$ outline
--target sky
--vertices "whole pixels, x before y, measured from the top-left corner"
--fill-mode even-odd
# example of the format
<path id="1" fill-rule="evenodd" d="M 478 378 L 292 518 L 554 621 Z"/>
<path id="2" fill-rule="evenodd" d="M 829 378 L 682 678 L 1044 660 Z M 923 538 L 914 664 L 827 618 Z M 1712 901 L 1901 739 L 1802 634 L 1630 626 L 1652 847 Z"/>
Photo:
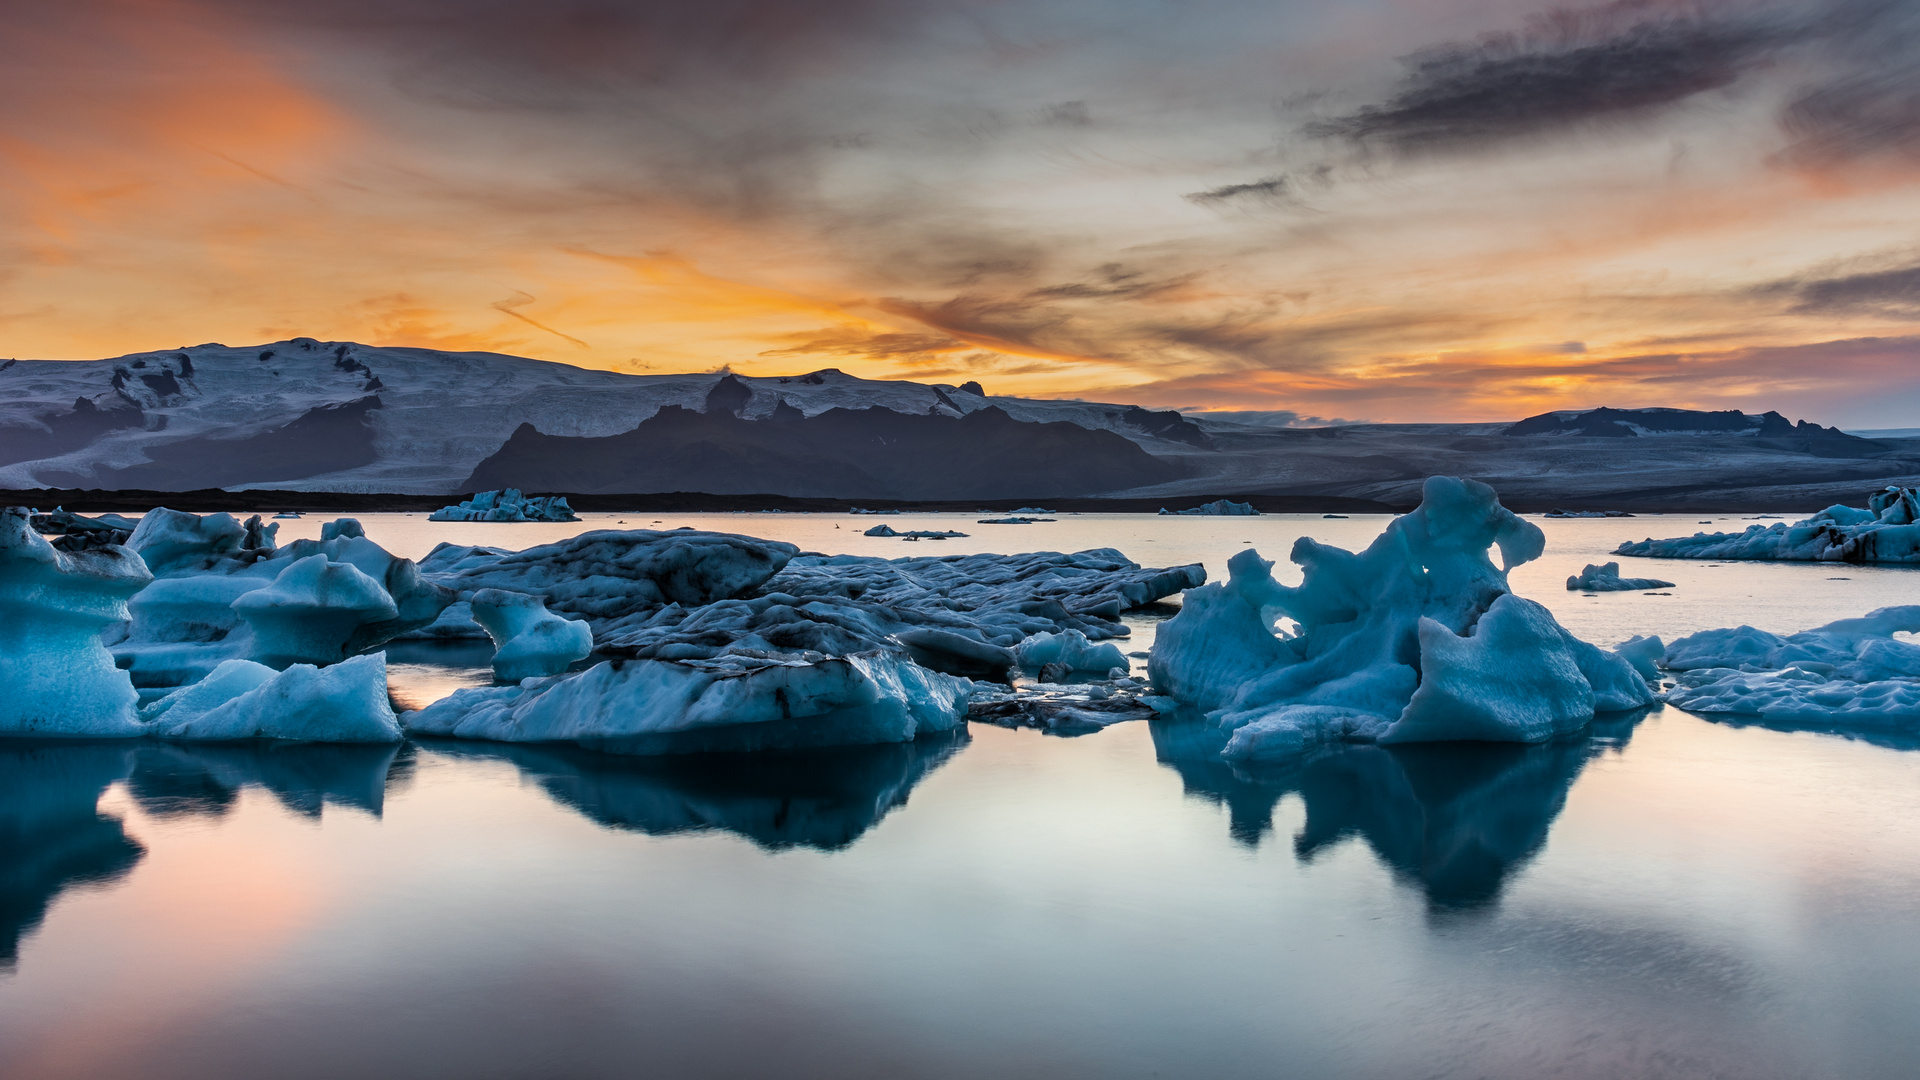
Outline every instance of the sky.
<path id="1" fill-rule="evenodd" d="M 1855 428 L 1917 426 L 1920 406 L 1920 4 L 1909 0 L 1774 0 L 1555 7 L 1512 0 L 541 0 L 0 0 L 0 355 L 74 360 L 217 341 L 239 346 L 294 336 L 522 355 L 626 372 L 794 373 L 832 366 L 864 377 L 981 383 L 990 391 L 1196 409 L 1261 409 L 1298 420 L 1486 421 L 1591 405 L 1766 409 Z"/>

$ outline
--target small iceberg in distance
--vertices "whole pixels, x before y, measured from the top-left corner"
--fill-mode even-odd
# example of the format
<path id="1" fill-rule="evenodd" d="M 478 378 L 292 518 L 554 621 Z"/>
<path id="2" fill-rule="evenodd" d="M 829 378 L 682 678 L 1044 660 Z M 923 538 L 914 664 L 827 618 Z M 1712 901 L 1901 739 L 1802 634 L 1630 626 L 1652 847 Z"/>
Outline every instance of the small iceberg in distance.
<path id="1" fill-rule="evenodd" d="M 432 513 L 428 520 L 439 522 L 570 522 L 579 520 L 564 496 L 527 497 L 518 489 L 509 489 L 479 492 L 459 504 L 445 507 Z"/>
<path id="2" fill-rule="evenodd" d="M 1258 516 L 1259 512 L 1248 503 L 1234 502 L 1224 498 L 1184 510 L 1172 511 L 1164 507 L 1159 510 L 1159 515 L 1166 516 Z"/>
<path id="3" fill-rule="evenodd" d="M 960 531 L 942 530 L 921 530 L 897 531 L 884 523 L 864 531 L 863 535 L 871 537 L 887 537 L 907 539 L 935 539 L 964 538 L 969 535 Z"/>
<path id="4" fill-rule="evenodd" d="M 1674 583 L 1652 578 L 1621 578 L 1619 562 L 1609 562 L 1603 565 L 1588 564 L 1579 575 L 1570 576 L 1567 580 L 1567 590 L 1572 591 L 1602 592 L 1607 591 L 1633 591 L 1674 587 Z"/>
<path id="5" fill-rule="evenodd" d="M 1613 553 L 1624 556 L 1724 560 L 1825 561 L 1905 564 L 1920 563 L 1920 498 L 1915 489 L 1891 486 L 1870 496 L 1866 510 L 1837 504 L 1794 524 L 1776 521 L 1771 526 L 1750 525 L 1741 533 L 1697 532 L 1693 536 L 1622 543 Z"/>

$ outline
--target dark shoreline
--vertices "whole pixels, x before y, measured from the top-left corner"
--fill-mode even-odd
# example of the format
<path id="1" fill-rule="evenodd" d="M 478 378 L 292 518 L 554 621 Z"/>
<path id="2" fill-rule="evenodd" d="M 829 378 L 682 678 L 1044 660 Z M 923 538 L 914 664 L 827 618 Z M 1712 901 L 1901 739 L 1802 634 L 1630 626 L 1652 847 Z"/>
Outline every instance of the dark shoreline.
<path id="1" fill-rule="evenodd" d="M 1306 495 L 1229 493 L 1179 496 L 1165 499 L 1042 498 L 971 500 L 857 500 L 769 495 L 741 495 L 700 493 L 576 494 L 560 492 L 528 493 L 565 495 L 576 510 L 584 512 L 706 513 L 767 511 L 845 513 L 854 507 L 907 512 L 1003 512 L 1036 505 L 1061 513 L 1155 513 L 1161 508 L 1179 511 L 1224 498 L 1250 504 L 1263 514 L 1395 514 L 1413 509 L 1373 500 L 1320 494 Z M 27 505 L 45 511 L 59 505 L 78 513 L 143 511 L 161 506 L 189 512 L 273 513 L 283 511 L 320 513 L 431 512 L 466 496 L 260 490 L 230 491 L 219 489 L 180 491 L 76 489 L 0 490 L 0 505 Z M 1686 492 L 1643 493 L 1621 498 L 1502 498 L 1502 504 L 1519 513 L 1537 513 L 1552 510 L 1615 510 L 1641 514 L 1813 513 L 1834 502 L 1833 498 L 1804 497 L 1767 502 L 1720 498 L 1688 502 Z M 1863 500 L 1868 484 L 1854 498 Z"/>

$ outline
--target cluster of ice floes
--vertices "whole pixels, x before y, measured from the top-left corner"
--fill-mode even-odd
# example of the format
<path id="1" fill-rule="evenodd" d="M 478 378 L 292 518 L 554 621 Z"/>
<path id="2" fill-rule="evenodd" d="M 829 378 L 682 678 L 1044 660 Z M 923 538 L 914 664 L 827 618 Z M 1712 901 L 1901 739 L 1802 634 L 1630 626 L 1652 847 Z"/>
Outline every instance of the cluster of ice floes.
<path id="1" fill-rule="evenodd" d="M 1157 512 L 1163 516 L 1258 516 L 1259 512 L 1251 504 L 1235 502 L 1223 498 L 1188 509 L 1173 512 L 1163 507 Z"/>
<path id="2" fill-rule="evenodd" d="M 864 531 L 863 536 L 897 538 L 909 540 L 961 538 L 968 537 L 966 533 L 948 530 L 924 530 L 896 531 L 884 523 Z"/>
<path id="3" fill-rule="evenodd" d="M 1249 548 L 1229 560 L 1230 580 L 1189 591 L 1179 615 L 1162 626 L 1148 666 L 1156 689 L 1232 733 L 1222 753 L 1232 759 L 1286 757 L 1334 741 L 1418 742 L 1460 740 L 1539 742 L 1578 730 L 1600 713 L 1652 704 L 1654 692 L 1626 658 L 1573 638 L 1543 606 L 1510 593 L 1506 571 L 1543 553 L 1543 532 L 1500 506 L 1492 489 L 1474 481 L 1435 476 L 1427 481 L 1421 507 L 1393 521 L 1366 551 L 1357 554 L 1301 537 L 1291 555 L 1305 572 L 1300 587 L 1276 583 L 1269 563 Z M 1275 630 L 1280 615 L 1294 620 L 1293 630 Z M 1487 556 L 1491 546 L 1501 551 L 1500 568 Z"/>
<path id="4" fill-rule="evenodd" d="M 1619 562 L 1609 562 L 1603 565 L 1587 564 L 1580 574 L 1567 578 L 1567 590 L 1574 591 L 1600 592 L 1607 591 L 1630 591 L 1673 587 L 1674 583 L 1652 578 L 1621 578 Z"/>
<path id="5" fill-rule="evenodd" d="M 548 610 L 583 620 L 603 661 L 584 670 L 497 687 L 462 690 L 402 719 L 412 732 L 513 741 L 566 741 L 633 754 L 790 748 L 900 741 L 955 728 L 965 719 L 976 677 L 1001 682 L 1030 667 L 1060 676 L 1093 665 L 1104 677 L 1128 662 L 1107 640 L 1126 635 L 1120 614 L 1205 581 L 1201 567 L 1145 570 L 1111 550 L 907 559 L 799 554 L 794 545 L 726 534 L 639 530 L 594 532 L 513 554 L 444 545 L 422 562 L 429 577 L 480 605 L 484 589 L 503 588 L 540 599 Z"/>
<path id="6" fill-rule="evenodd" d="M 1861 618 L 1848 619 L 1784 637 L 1748 626 L 1705 631 L 1681 638 L 1665 648 L 1659 664 L 1673 674 L 1675 686 L 1663 696 L 1667 703 L 1696 713 L 1754 717 L 1774 724 L 1841 729 L 1900 729 L 1920 734 L 1920 646 L 1894 638 L 1894 634 L 1920 632 L 1920 605 L 1883 608 Z"/>
<path id="7" fill-rule="evenodd" d="M 431 513 L 429 520 L 441 522 L 569 522 L 579 520 L 564 496 L 527 497 L 518 489 L 509 489 L 481 492 L 455 505 L 451 505 Z"/>
<path id="8" fill-rule="evenodd" d="M 1890 487 L 1871 496 L 1867 510 L 1838 504 L 1793 524 L 1750 525 L 1742 533 L 1696 532 L 1693 536 L 1622 543 L 1614 553 L 1628 556 L 1728 560 L 1830 561 L 1857 563 L 1920 563 L 1920 497 L 1914 489 Z"/>

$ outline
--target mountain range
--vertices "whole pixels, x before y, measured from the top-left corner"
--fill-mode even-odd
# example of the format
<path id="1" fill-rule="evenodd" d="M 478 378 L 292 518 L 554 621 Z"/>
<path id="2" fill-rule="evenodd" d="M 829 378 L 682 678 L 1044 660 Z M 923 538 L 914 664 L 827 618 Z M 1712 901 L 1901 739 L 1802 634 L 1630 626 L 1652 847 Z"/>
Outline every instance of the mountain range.
<path id="1" fill-rule="evenodd" d="M 496 354 L 379 347 L 300 338 L 257 346 L 205 345 L 91 361 L 0 362 L 0 488 L 193 490 L 209 488 L 446 495 L 509 485 L 532 491 L 606 494 L 687 491 L 868 500 L 1108 499 L 1190 501 L 1204 495 L 1337 497 L 1411 506 L 1424 476 L 1441 471 L 1488 480 L 1513 505 L 1635 508 L 1822 504 L 1920 476 L 1920 438 L 1865 439 L 1781 414 L 1609 408 L 1555 412 L 1499 424 L 1369 424 L 1299 429 L 1263 413 L 1189 413 L 1074 400 L 1042 400 L 990 395 L 977 381 L 954 385 L 861 379 L 833 369 L 780 377 L 713 373 L 636 376 Z"/>

